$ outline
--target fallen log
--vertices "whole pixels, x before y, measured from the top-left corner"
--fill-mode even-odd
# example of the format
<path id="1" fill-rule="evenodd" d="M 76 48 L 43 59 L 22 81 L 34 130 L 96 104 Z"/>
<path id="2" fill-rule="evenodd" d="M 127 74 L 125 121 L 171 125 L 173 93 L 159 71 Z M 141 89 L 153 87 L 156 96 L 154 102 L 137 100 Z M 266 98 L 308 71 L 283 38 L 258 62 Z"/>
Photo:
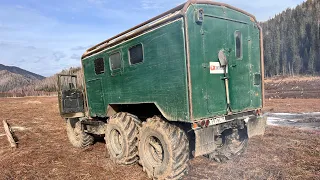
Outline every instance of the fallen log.
<path id="1" fill-rule="evenodd" d="M 18 147 L 17 146 L 17 145 L 13 137 L 13 136 L 12 132 L 13 133 L 9 125 L 6 120 L 3 120 L 3 122 L 5 133 L 9 142 L 11 147 L 14 148 Z"/>

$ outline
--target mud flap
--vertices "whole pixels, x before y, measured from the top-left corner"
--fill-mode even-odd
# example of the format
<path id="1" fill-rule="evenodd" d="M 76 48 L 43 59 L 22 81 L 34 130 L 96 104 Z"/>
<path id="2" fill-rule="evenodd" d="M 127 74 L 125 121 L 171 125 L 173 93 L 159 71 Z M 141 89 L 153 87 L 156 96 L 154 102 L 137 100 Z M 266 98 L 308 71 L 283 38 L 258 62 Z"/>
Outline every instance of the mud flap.
<path id="1" fill-rule="evenodd" d="M 267 117 L 261 116 L 257 117 L 251 118 L 246 121 L 248 136 L 250 138 L 254 136 L 263 135 L 264 135 L 267 121 Z"/>
<path id="2" fill-rule="evenodd" d="M 195 152 L 192 154 L 196 157 L 211 153 L 212 152 L 216 149 L 216 145 L 214 141 L 214 130 L 215 130 L 213 126 L 210 127 L 196 130 L 195 131 L 195 140 L 196 138 L 195 145 Z"/>

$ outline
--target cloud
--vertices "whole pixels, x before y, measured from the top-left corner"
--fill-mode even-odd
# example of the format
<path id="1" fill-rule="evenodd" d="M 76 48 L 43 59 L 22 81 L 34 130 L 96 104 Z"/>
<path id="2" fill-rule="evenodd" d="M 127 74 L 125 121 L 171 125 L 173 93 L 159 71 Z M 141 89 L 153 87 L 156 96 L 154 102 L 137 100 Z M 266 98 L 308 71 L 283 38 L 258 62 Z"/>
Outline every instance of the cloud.
<path id="1" fill-rule="evenodd" d="M 160 8 L 160 3 L 155 1 L 149 0 L 142 0 L 141 3 L 142 8 L 145 9 L 156 9 Z"/>
<path id="2" fill-rule="evenodd" d="M 76 51 L 81 50 L 83 51 L 88 49 L 89 48 L 93 46 L 94 45 L 90 45 L 88 46 L 76 46 L 71 48 L 72 51 Z"/>
<path id="3" fill-rule="evenodd" d="M 22 63 L 27 61 L 25 59 L 21 59 L 16 61 L 19 63 Z"/>
<path id="4" fill-rule="evenodd" d="M 168 8 L 168 5 L 172 6 L 169 8 L 174 8 L 172 7 L 179 5 L 177 4 L 181 4 L 185 2 L 184 0 L 141 0 L 140 5 L 141 3 L 141 8 L 146 10 L 150 10 L 161 9 Z"/>
<path id="5" fill-rule="evenodd" d="M 34 63 L 38 63 L 45 60 L 47 58 L 44 56 L 36 56 L 35 59 L 37 59 L 32 62 Z"/>
<path id="6" fill-rule="evenodd" d="M 59 51 L 55 51 L 54 53 L 53 51 L 54 61 L 58 62 L 59 61 L 63 58 L 67 56 L 64 52 Z"/>
<path id="7" fill-rule="evenodd" d="M 120 1 L 100 0 L 66 0 L 44 1 L 40 3 L 35 0 L 13 1 L 8 0 L 0 3 L 0 63 L 8 65 L 17 66 L 45 76 L 49 76 L 71 66 L 76 67 L 80 65 L 80 57 L 85 50 L 102 41 L 109 38 L 165 11 L 185 2 L 185 0 L 126 0 Z M 218 0 L 235 6 L 245 10 L 257 16 L 258 21 L 266 20 L 270 17 L 284 10 L 288 7 L 292 7 L 302 2 L 302 0 L 287 0 L 279 1 L 273 0 L 265 1 L 259 0 L 255 1 L 239 0 Z"/>
<path id="8" fill-rule="evenodd" d="M 105 0 L 87 0 L 88 2 L 94 4 L 99 5 L 107 3 L 107 1 Z"/>
<path id="9" fill-rule="evenodd" d="M 34 46 L 27 46 L 28 49 L 33 49 L 31 50 L 38 49 Z"/>
<path id="10" fill-rule="evenodd" d="M 72 54 L 70 57 L 71 59 L 78 60 L 80 61 L 81 57 L 81 55 L 77 54 Z"/>

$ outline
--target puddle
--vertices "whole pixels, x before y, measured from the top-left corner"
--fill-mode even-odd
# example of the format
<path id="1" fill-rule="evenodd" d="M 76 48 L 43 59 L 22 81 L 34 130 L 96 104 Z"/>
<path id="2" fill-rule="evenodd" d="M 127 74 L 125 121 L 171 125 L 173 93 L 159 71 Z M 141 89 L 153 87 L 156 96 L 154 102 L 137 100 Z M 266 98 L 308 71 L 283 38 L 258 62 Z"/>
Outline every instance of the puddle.
<path id="1" fill-rule="evenodd" d="M 320 131 L 320 112 L 313 112 L 311 113 L 265 113 L 264 116 L 267 116 L 267 123 L 268 125 L 279 126 L 286 126 L 297 127 L 301 129 L 318 130 Z"/>

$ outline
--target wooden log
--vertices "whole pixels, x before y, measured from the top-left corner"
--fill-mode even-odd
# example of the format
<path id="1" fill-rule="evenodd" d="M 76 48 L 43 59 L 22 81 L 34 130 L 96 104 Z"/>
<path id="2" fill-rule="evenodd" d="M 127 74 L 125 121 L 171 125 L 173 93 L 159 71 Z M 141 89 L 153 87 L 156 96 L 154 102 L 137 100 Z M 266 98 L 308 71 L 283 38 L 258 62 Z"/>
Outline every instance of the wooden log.
<path id="1" fill-rule="evenodd" d="M 12 131 L 6 120 L 3 120 L 3 123 L 6 135 L 11 147 L 14 148 L 18 147 L 17 146 L 17 145 L 13 137 L 12 132 Z"/>

